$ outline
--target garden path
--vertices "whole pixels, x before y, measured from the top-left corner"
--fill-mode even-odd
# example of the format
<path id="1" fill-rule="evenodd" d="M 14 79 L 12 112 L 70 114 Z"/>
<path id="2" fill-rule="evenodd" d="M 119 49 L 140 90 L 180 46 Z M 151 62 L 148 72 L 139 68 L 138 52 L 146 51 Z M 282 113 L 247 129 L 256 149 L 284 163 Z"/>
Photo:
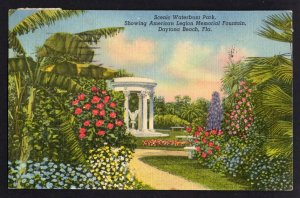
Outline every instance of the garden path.
<path id="1" fill-rule="evenodd" d="M 138 180 L 150 186 L 155 189 L 160 190 L 209 190 L 208 188 L 197 183 L 192 182 L 185 179 L 181 177 L 173 175 L 167 172 L 162 171 L 145 163 L 140 160 L 140 158 L 150 156 L 187 156 L 187 153 L 184 151 L 174 151 L 162 150 L 140 149 L 136 149 L 134 155 L 134 156 L 129 165 L 130 169 Z"/>

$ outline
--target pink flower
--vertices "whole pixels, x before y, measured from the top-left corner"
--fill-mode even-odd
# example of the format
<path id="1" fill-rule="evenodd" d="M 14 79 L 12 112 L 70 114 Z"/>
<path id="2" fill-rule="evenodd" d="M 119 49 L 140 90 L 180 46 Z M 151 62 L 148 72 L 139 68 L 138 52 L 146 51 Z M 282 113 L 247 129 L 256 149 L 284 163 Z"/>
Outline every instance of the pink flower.
<path id="1" fill-rule="evenodd" d="M 116 112 L 111 112 L 110 115 L 111 118 L 116 118 Z"/>
<path id="2" fill-rule="evenodd" d="M 241 105 L 242 103 L 242 101 L 238 101 L 238 105 Z"/>
<path id="3" fill-rule="evenodd" d="M 200 132 L 199 131 L 195 131 L 194 136 L 196 136 L 196 137 L 200 135 Z"/>
<path id="4" fill-rule="evenodd" d="M 102 90 L 101 93 L 105 95 L 106 94 L 107 94 L 106 90 Z"/>
<path id="5" fill-rule="evenodd" d="M 101 127 L 103 125 L 104 121 L 105 120 L 97 120 L 95 125 L 97 126 L 95 127 Z"/>
<path id="6" fill-rule="evenodd" d="M 200 141 L 198 139 L 194 139 L 194 142 L 197 143 Z"/>
<path id="7" fill-rule="evenodd" d="M 247 119 L 244 119 L 244 122 L 247 123 L 248 122 Z"/>
<path id="8" fill-rule="evenodd" d="M 93 96 L 93 99 L 92 97 L 91 103 L 96 103 L 100 102 L 100 98 L 97 96 Z"/>
<path id="9" fill-rule="evenodd" d="M 220 148 L 220 146 L 218 144 L 216 147 L 215 145 L 215 150 L 219 150 Z"/>
<path id="10" fill-rule="evenodd" d="M 211 132 L 212 135 L 216 135 L 217 133 L 217 132 L 214 128 Z"/>
<path id="11" fill-rule="evenodd" d="M 236 128 L 239 129 L 240 128 L 239 124 L 236 124 Z"/>
<path id="12" fill-rule="evenodd" d="M 84 100 L 85 96 L 85 94 L 82 94 L 78 95 L 78 100 Z"/>
<path id="13" fill-rule="evenodd" d="M 218 133 L 219 136 L 222 135 L 222 130 L 219 130 Z"/>
<path id="14" fill-rule="evenodd" d="M 207 154 L 204 152 L 202 152 L 201 156 L 202 158 L 206 158 Z"/>
<path id="15" fill-rule="evenodd" d="M 202 143 L 205 144 L 207 143 L 207 141 L 204 137 L 204 139 L 202 139 Z"/>
<path id="16" fill-rule="evenodd" d="M 97 87 L 93 86 L 92 85 L 91 91 L 94 92 L 98 92 L 98 91 Z"/>
<path id="17" fill-rule="evenodd" d="M 246 100 L 246 98 L 242 98 L 242 101 L 245 102 Z"/>
<path id="18" fill-rule="evenodd" d="M 112 123 L 108 123 L 107 126 L 108 129 L 112 129 L 114 126 L 114 124 Z"/>
<path id="19" fill-rule="evenodd" d="M 105 112 L 106 114 L 105 110 L 101 110 L 99 114 L 101 116 L 105 116 Z"/>
<path id="20" fill-rule="evenodd" d="M 122 127 L 123 123 L 121 120 L 117 120 L 116 123 L 116 125 L 120 127 L 121 125 Z"/>
<path id="21" fill-rule="evenodd" d="M 243 91 L 244 90 L 239 90 L 239 93 L 242 93 Z"/>
<path id="22" fill-rule="evenodd" d="M 245 85 L 245 81 L 240 81 L 240 86 Z"/>
<path id="23" fill-rule="evenodd" d="M 94 116 L 98 115 L 99 111 L 97 109 L 93 109 L 92 112 L 92 113 Z"/>
<path id="24" fill-rule="evenodd" d="M 100 103 L 96 105 L 96 108 L 101 109 L 99 110 L 103 109 L 104 105 L 103 103 Z"/>
<path id="25" fill-rule="evenodd" d="M 104 98 L 104 102 L 103 100 L 104 104 L 107 104 L 109 102 L 110 98 L 109 96 L 105 96 Z"/>
<path id="26" fill-rule="evenodd" d="M 251 93 L 252 91 L 252 89 L 248 89 L 248 92 Z"/>
<path id="27" fill-rule="evenodd" d="M 204 135 L 207 137 L 208 135 L 209 137 L 209 132 L 207 130 Z"/>
<path id="28" fill-rule="evenodd" d="M 197 152 L 200 152 L 201 150 L 201 148 L 199 147 L 197 147 L 195 148 Z"/>
<path id="29" fill-rule="evenodd" d="M 239 105 L 236 105 L 235 108 L 238 109 L 239 109 Z"/>
<path id="30" fill-rule="evenodd" d="M 80 115 L 82 113 L 82 109 L 78 107 L 78 109 L 77 107 L 74 113 L 76 115 Z"/>
<path id="31" fill-rule="evenodd" d="M 81 134 L 86 133 L 86 129 L 84 128 L 80 128 L 79 133 Z"/>
<path id="32" fill-rule="evenodd" d="M 91 106 L 88 102 L 87 105 L 86 103 L 83 107 L 83 109 L 85 109 L 89 110 Z"/>
<path id="33" fill-rule="evenodd" d="M 78 99 L 74 99 L 76 100 L 72 101 L 72 105 L 77 105 L 79 101 Z"/>
<path id="34" fill-rule="evenodd" d="M 245 104 L 248 106 L 250 106 L 250 102 L 249 101 Z"/>
<path id="35" fill-rule="evenodd" d="M 105 131 L 101 130 L 100 129 L 97 133 L 97 135 L 102 136 L 106 134 Z"/>
<path id="36" fill-rule="evenodd" d="M 83 125 L 86 126 L 90 126 L 90 120 L 85 120 L 87 121 L 84 121 Z"/>
<path id="37" fill-rule="evenodd" d="M 188 133 L 191 132 L 192 128 L 190 127 L 186 127 L 186 130 Z"/>
<path id="38" fill-rule="evenodd" d="M 111 108 L 115 108 L 116 107 L 116 103 L 115 102 L 111 102 L 110 105 Z"/>
<path id="39" fill-rule="evenodd" d="M 209 147 L 212 147 L 214 144 L 211 140 L 208 144 Z"/>
<path id="40" fill-rule="evenodd" d="M 212 150 L 209 149 L 207 152 L 210 156 L 212 154 Z"/>
<path id="41" fill-rule="evenodd" d="M 203 130 L 203 128 L 199 126 L 198 129 L 198 131 L 202 132 Z"/>

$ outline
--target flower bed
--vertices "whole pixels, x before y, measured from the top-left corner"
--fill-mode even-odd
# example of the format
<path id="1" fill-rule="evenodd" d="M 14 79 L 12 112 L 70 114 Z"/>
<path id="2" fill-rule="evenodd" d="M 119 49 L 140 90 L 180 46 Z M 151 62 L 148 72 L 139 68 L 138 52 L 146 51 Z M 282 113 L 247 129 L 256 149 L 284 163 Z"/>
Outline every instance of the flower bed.
<path id="1" fill-rule="evenodd" d="M 148 140 L 144 140 L 143 142 L 143 146 L 149 146 L 154 147 L 167 146 L 165 147 L 169 146 L 180 147 L 186 146 L 191 144 L 190 143 L 186 141 L 169 140 L 152 139 Z"/>

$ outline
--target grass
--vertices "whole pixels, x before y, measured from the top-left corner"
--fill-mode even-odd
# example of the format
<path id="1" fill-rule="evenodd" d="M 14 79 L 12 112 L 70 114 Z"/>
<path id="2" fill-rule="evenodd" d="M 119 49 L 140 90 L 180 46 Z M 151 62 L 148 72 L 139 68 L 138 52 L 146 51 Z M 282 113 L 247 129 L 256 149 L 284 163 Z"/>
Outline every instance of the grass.
<path id="1" fill-rule="evenodd" d="M 187 157 L 171 156 L 153 156 L 141 158 L 142 161 L 163 171 L 169 172 L 171 174 L 175 175 L 180 176 L 186 179 L 200 184 L 209 188 L 213 190 L 251 190 L 250 185 L 245 181 L 238 178 L 229 177 L 223 174 L 214 172 L 209 169 L 201 167 L 198 161 L 194 160 L 187 159 Z"/>
<path id="2" fill-rule="evenodd" d="M 150 186 L 141 182 L 137 180 L 135 181 L 136 183 L 136 189 L 133 190 L 156 190 L 154 189 Z"/>
<path id="3" fill-rule="evenodd" d="M 143 140 L 153 139 L 170 140 L 174 140 L 177 138 L 174 136 L 178 136 L 189 135 L 185 132 L 183 131 L 179 131 L 161 130 L 157 129 L 156 132 L 164 133 L 170 135 L 167 137 L 138 137 L 137 140 L 137 148 L 140 149 L 151 149 L 168 150 L 183 150 L 183 147 L 174 147 L 169 146 L 159 147 L 143 146 Z"/>

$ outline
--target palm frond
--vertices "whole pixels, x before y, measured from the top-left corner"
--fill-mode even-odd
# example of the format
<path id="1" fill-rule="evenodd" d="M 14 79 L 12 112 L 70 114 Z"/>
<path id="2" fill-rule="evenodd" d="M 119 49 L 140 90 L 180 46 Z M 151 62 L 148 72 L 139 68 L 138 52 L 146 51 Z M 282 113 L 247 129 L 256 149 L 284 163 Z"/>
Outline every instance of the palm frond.
<path id="1" fill-rule="evenodd" d="M 14 58 L 9 58 L 8 63 L 8 73 L 22 72 L 26 72 L 28 71 L 27 64 L 28 63 L 31 68 L 34 68 L 36 66 L 36 62 L 30 57 L 18 57 Z"/>
<path id="2" fill-rule="evenodd" d="M 106 28 L 103 28 L 92 30 L 87 31 L 75 34 L 78 35 L 81 39 L 90 44 L 97 44 L 100 38 L 105 37 L 106 39 L 109 35 L 110 37 L 114 36 L 120 32 L 124 30 L 124 27 L 110 27 Z"/>
<path id="3" fill-rule="evenodd" d="M 9 31 L 8 36 L 8 41 L 9 49 L 11 49 L 19 54 L 24 55 L 26 54 L 25 50 L 22 45 L 20 41 L 19 40 L 16 35 L 12 34 L 11 31 Z"/>
<path id="4" fill-rule="evenodd" d="M 267 108 L 271 108 L 276 111 L 279 115 L 284 116 L 292 116 L 293 109 L 292 100 L 292 96 L 291 96 L 282 90 L 279 86 L 275 85 L 270 85 L 264 89 L 262 93 L 263 93 L 263 99 L 262 104 Z"/>
<path id="5" fill-rule="evenodd" d="M 13 34 L 18 35 L 23 35 L 31 31 L 32 32 L 39 28 L 47 25 L 48 26 L 59 20 L 68 18 L 75 15 L 79 15 L 85 12 L 81 10 L 50 10 L 44 9 L 46 10 L 42 10 L 38 11 L 27 17 L 18 23 L 11 31 Z"/>
<path id="6" fill-rule="evenodd" d="M 259 35 L 266 38 L 277 41 L 283 42 L 287 42 L 292 43 L 292 18 L 291 13 L 283 13 L 281 14 L 275 14 L 270 16 L 265 20 L 263 20 L 264 24 L 264 28 L 263 26 L 257 33 Z"/>
<path id="7" fill-rule="evenodd" d="M 79 141 L 76 137 L 76 136 L 72 128 L 72 124 L 71 124 L 74 120 L 73 116 L 68 113 L 67 113 L 64 111 L 62 111 L 58 116 L 58 117 L 61 122 L 60 126 L 60 130 L 63 135 L 63 139 L 64 138 L 66 142 L 66 146 L 70 152 L 71 160 L 72 161 L 79 164 L 84 164 L 85 162 L 85 156 L 78 141 Z"/>
<path id="8" fill-rule="evenodd" d="M 275 76 L 279 79 L 286 83 L 287 84 L 291 84 L 293 80 L 293 69 L 291 65 L 283 65 L 276 67 L 276 70 L 274 72 L 274 76 Z"/>

